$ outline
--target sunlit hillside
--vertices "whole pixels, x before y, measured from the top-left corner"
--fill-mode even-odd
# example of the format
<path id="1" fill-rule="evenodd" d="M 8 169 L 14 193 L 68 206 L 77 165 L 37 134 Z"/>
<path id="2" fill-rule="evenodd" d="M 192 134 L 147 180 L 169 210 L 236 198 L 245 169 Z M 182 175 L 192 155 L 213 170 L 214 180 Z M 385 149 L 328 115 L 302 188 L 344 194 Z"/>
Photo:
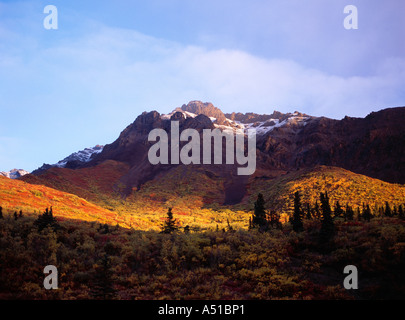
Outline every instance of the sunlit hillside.
<path id="1" fill-rule="evenodd" d="M 3 209 L 3 215 L 7 217 L 8 215 L 13 216 L 15 211 L 19 215 L 22 210 L 23 216 L 35 216 L 42 213 L 47 208 L 53 207 L 54 216 L 59 220 L 68 219 L 73 219 L 87 221 L 96 221 L 101 223 L 116 224 L 123 224 L 123 220 L 113 212 L 92 203 L 76 195 L 67 193 L 43 186 L 39 185 L 34 185 L 21 181 L 15 180 L 0 176 L 0 205 Z"/>
<path id="2" fill-rule="evenodd" d="M 240 209 L 244 207 L 251 208 L 259 192 L 263 194 L 269 208 L 288 215 L 292 215 L 294 194 L 297 190 L 301 195 L 303 204 L 309 203 L 312 206 L 318 201 L 320 192 L 328 192 L 332 207 L 338 200 L 341 206 L 348 204 L 355 209 L 362 208 L 363 204 L 368 204 L 374 211 L 379 206 L 383 206 L 387 200 L 390 204 L 398 206 L 405 203 L 405 185 L 393 184 L 348 171 L 344 169 L 335 167 L 320 166 L 313 169 L 307 169 L 291 172 L 274 179 L 258 178 L 254 179 L 249 188 L 249 195 L 246 199 L 246 203 L 236 206 Z"/>
<path id="3" fill-rule="evenodd" d="M 282 222 L 287 222 L 293 211 L 293 195 L 298 190 L 302 196 L 302 203 L 313 206 L 319 199 L 320 192 L 328 192 L 332 207 L 338 200 L 341 206 L 348 204 L 355 209 L 365 204 L 369 205 L 375 213 L 387 201 L 394 207 L 405 203 L 405 186 L 385 182 L 335 167 L 319 166 L 312 170 L 306 169 L 291 172 L 274 178 L 253 176 L 247 186 L 247 192 L 242 202 L 236 205 L 224 206 L 224 181 L 204 170 L 186 166 L 179 166 L 163 173 L 142 185 L 138 191 L 134 187 L 127 197 L 123 198 L 125 186 L 119 180 L 126 168 L 125 164 L 114 161 L 107 161 L 95 167 L 78 169 L 52 169 L 40 176 L 24 176 L 25 181 L 44 185 L 72 193 L 108 210 L 109 214 L 115 213 L 112 223 L 120 221 L 120 225 L 144 230 L 159 229 L 169 207 L 173 207 L 173 212 L 183 228 L 187 225 L 196 229 L 221 229 L 228 226 L 228 222 L 237 228 L 246 228 L 258 194 L 262 193 L 266 201 L 266 210 L 276 210 L 282 217 Z"/>

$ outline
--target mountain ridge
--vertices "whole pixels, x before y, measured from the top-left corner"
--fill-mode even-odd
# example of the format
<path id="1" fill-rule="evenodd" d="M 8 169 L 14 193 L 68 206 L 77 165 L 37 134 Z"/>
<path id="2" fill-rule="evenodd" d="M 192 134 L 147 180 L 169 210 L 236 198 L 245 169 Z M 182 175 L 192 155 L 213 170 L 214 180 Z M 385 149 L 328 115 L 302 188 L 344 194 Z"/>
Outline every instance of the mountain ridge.
<path id="1" fill-rule="evenodd" d="M 385 109 L 371 114 L 364 118 L 345 117 L 342 121 L 323 117 L 313 117 L 297 112 L 285 114 L 275 111 L 270 115 L 245 114 L 246 118 L 235 114 L 232 121 L 224 115 L 227 123 L 220 125 L 212 115 L 220 109 L 213 109 L 212 104 L 194 103 L 197 109 L 177 108 L 167 115 L 161 115 L 158 111 L 144 112 L 125 128 L 113 143 L 105 145 L 101 152 L 94 154 L 89 161 L 72 168 L 52 168 L 36 174 L 25 176 L 19 179 L 36 184 L 43 184 L 77 194 L 92 201 L 116 197 L 107 206 L 113 210 L 118 201 L 138 202 L 143 203 L 158 199 L 159 205 L 171 205 L 179 202 L 169 196 L 148 198 L 143 192 L 150 189 L 152 193 L 160 194 L 165 193 L 158 187 L 160 183 L 174 179 L 176 183 L 166 187 L 175 194 L 177 185 L 180 189 L 187 185 L 184 190 L 195 190 L 189 194 L 201 208 L 215 204 L 221 207 L 237 206 L 246 202 L 246 197 L 255 197 L 251 193 L 258 181 L 272 181 L 302 170 L 316 170 L 320 166 L 334 167 L 350 171 L 353 177 L 358 174 L 390 183 L 403 183 L 405 177 L 402 173 L 405 139 L 404 129 L 400 120 L 405 114 L 405 107 Z M 275 121 L 257 136 L 257 163 L 256 172 L 250 176 L 237 176 L 236 165 L 153 165 L 149 162 L 147 153 L 152 143 L 148 141 L 148 134 L 152 129 L 161 128 L 169 132 L 171 120 L 179 121 L 180 129 L 195 128 L 200 132 L 204 129 L 225 128 L 260 128 L 270 121 Z M 195 114 L 202 105 L 210 108 L 203 114 Z M 188 184 L 187 177 L 195 176 L 195 188 Z M 337 175 L 348 176 L 339 171 L 333 170 Z M 206 181 L 205 185 L 198 182 Z M 209 191 L 210 186 L 214 191 Z"/>

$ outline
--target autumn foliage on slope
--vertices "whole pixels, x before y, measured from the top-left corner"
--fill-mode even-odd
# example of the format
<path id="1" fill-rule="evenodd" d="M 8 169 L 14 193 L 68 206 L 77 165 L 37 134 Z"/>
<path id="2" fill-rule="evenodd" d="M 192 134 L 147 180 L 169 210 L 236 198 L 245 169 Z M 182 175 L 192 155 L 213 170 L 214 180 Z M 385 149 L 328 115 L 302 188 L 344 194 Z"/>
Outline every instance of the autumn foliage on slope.
<path id="1" fill-rule="evenodd" d="M 51 168 L 38 176 L 32 175 L 23 176 L 21 180 L 32 184 L 45 185 L 52 188 L 75 194 L 78 196 L 97 203 L 104 202 L 105 197 L 119 197 L 124 187 L 119 181 L 122 176 L 127 172 L 128 166 L 124 163 L 111 160 L 107 160 L 99 165 L 93 167 L 77 169 L 59 168 Z"/>
<path id="2" fill-rule="evenodd" d="M 52 207 L 56 217 L 58 220 L 69 219 L 88 221 L 95 221 L 112 224 L 120 224 L 123 222 L 121 218 L 111 211 L 98 206 L 86 200 L 75 195 L 60 191 L 44 186 L 38 185 L 34 185 L 21 181 L 15 180 L 0 176 L 0 205 L 3 209 L 3 215 L 12 215 L 15 211 L 19 212 L 22 211 L 24 216 L 29 215 L 37 215 L 42 213 L 47 207 Z"/>
<path id="3" fill-rule="evenodd" d="M 334 206 L 338 200 L 343 207 L 347 204 L 355 209 L 363 207 L 363 204 L 367 204 L 373 209 L 377 207 L 384 206 L 385 202 L 398 206 L 405 203 L 405 186 L 400 184 L 393 184 L 349 171 L 338 167 L 319 166 L 313 169 L 304 169 L 291 172 L 273 179 L 257 178 L 252 181 L 249 187 L 249 194 L 241 205 L 237 206 L 238 208 L 251 207 L 256 199 L 258 193 L 262 193 L 267 203 L 269 209 L 273 209 L 280 213 L 288 216 L 292 216 L 294 204 L 294 194 L 297 192 L 301 193 L 303 206 L 308 204 L 313 207 L 319 199 L 319 193 L 327 191 L 331 201 L 331 205 Z"/>

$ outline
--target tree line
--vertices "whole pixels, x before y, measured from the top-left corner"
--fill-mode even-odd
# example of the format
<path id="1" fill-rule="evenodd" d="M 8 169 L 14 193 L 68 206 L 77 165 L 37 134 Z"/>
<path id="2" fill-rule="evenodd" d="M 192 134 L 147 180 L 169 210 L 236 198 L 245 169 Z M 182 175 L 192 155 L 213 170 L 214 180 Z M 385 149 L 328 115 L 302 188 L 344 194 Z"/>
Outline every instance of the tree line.
<path id="1" fill-rule="evenodd" d="M 317 219 L 321 221 L 320 240 L 325 241 L 333 237 L 334 231 L 334 219 L 338 218 L 342 218 L 346 221 L 360 220 L 369 221 L 378 216 L 397 217 L 405 221 L 405 217 L 403 205 L 391 205 L 387 202 L 382 206 L 374 206 L 372 210 L 368 204 L 363 203 L 362 208 L 358 207 L 355 209 L 347 203 L 344 207 L 337 200 L 332 210 L 329 197 L 327 192 L 321 192 L 318 199 L 312 207 L 309 203 L 302 204 L 301 195 L 298 191 L 294 193 L 294 206 L 293 213 L 289 220 L 289 222 L 295 232 L 300 232 L 304 231 L 304 227 L 303 220 Z M 280 215 L 274 210 L 269 211 L 265 209 L 265 202 L 263 194 L 259 193 L 256 201 L 254 204 L 254 212 L 252 216 L 249 220 L 249 229 L 256 229 L 263 232 L 275 228 L 281 229 L 282 225 L 280 221 Z"/>

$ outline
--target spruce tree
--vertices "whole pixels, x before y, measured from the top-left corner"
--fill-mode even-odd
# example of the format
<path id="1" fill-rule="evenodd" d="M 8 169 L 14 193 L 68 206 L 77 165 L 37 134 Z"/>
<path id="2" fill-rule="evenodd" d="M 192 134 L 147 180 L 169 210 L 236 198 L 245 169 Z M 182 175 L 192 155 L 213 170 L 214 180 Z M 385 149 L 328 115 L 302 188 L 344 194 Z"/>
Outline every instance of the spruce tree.
<path id="1" fill-rule="evenodd" d="M 345 221 L 346 219 L 350 221 L 353 220 L 354 216 L 354 212 L 351 206 L 348 205 L 350 204 L 346 204 Z"/>
<path id="2" fill-rule="evenodd" d="M 59 229 L 60 227 L 57 221 L 53 216 L 53 211 L 51 206 L 50 210 L 46 208 L 43 214 L 38 216 L 37 220 L 33 224 L 37 226 L 39 232 L 44 229 L 48 227 L 50 227 L 55 230 Z"/>
<path id="3" fill-rule="evenodd" d="M 3 209 L 0 205 L 0 219 L 3 219 L 3 215 L 2 210 Z"/>
<path id="4" fill-rule="evenodd" d="M 303 214 L 301 204 L 301 197 L 298 191 L 294 193 L 294 210 L 293 217 L 291 222 L 293 227 L 293 230 L 296 232 L 302 232 L 304 229 L 302 221 L 302 216 Z"/>
<path id="5" fill-rule="evenodd" d="M 400 205 L 399 206 L 398 210 L 399 218 L 402 220 L 404 220 L 405 218 L 404 212 L 402 204 Z"/>
<path id="6" fill-rule="evenodd" d="M 174 219 L 172 211 L 172 208 L 169 208 L 167 213 L 167 217 L 165 221 L 162 226 L 162 233 L 170 234 L 173 232 L 178 230 L 179 228 L 178 224 L 177 219 Z"/>
<path id="7" fill-rule="evenodd" d="M 392 217 L 392 212 L 388 202 L 386 200 L 385 206 L 385 210 L 384 212 L 385 216 L 390 217 Z"/>
<path id="8" fill-rule="evenodd" d="M 394 217 L 398 215 L 398 213 L 396 205 L 394 203 L 393 210 L 392 214 Z"/>
<path id="9" fill-rule="evenodd" d="M 344 212 L 338 200 L 335 205 L 334 212 L 335 217 L 340 217 L 344 215 Z"/>
<path id="10" fill-rule="evenodd" d="M 320 197 L 322 216 L 321 222 L 320 239 L 322 243 L 326 243 L 330 241 L 334 235 L 335 230 L 334 229 L 334 225 L 331 213 L 331 208 L 329 202 L 329 198 L 327 192 L 324 193 L 320 193 Z"/>
<path id="11" fill-rule="evenodd" d="M 369 222 L 372 217 L 371 210 L 368 204 L 367 205 L 363 207 L 363 216 L 364 220 L 368 221 Z"/>
<path id="12" fill-rule="evenodd" d="M 267 228 L 267 222 L 265 206 L 265 201 L 263 195 L 259 192 L 257 199 L 257 200 L 254 204 L 254 211 L 251 222 L 252 226 L 252 228 L 256 228 L 260 230 L 261 231 L 265 231 Z"/>
<path id="13" fill-rule="evenodd" d="M 357 207 L 356 212 L 356 216 L 358 221 L 362 220 L 361 219 L 360 207 Z"/>

